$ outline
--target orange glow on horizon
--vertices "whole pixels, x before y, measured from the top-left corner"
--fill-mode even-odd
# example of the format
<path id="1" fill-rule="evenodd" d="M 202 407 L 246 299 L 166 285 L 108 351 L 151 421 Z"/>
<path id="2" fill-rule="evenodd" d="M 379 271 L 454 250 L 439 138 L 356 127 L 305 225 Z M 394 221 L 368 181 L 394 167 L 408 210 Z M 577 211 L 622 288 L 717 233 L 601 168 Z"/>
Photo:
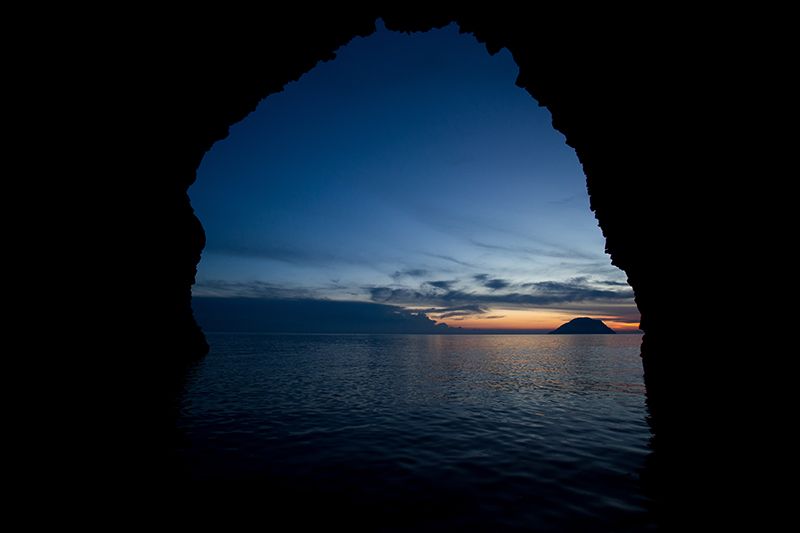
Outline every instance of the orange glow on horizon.
<path id="1" fill-rule="evenodd" d="M 634 323 L 619 321 L 612 319 L 603 319 L 603 322 L 615 331 L 624 333 L 637 332 L 641 333 L 641 330 L 639 328 L 639 322 Z"/>
<path id="2" fill-rule="evenodd" d="M 620 317 L 613 317 L 593 313 L 548 309 L 530 309 L 526 310 L 514 309 L 493 309 L 484 315 L 467 316 L 462 319 L 455 318 L 435 319 L 436 313 L 429 313 L 430 318 L 454 328 L 474 329 L 483 330 L 489 329 L 510 330 L 535 330 L 550 331 L 579 316 L 587 316 L 603 320 L 604 323 L 614 330 L 620 332 L 638 332 L 638 323 L 631 323 Z"/>

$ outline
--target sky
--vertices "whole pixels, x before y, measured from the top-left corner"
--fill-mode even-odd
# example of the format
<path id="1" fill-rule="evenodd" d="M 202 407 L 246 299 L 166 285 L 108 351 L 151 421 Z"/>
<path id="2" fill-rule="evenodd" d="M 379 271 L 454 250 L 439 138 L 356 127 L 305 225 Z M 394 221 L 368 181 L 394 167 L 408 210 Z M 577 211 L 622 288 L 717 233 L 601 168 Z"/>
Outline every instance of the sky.
<path id="1" fill-rule="evenodd" d="M 192 203 L 208 237 L 193 290 L 195 310 L 221 309 L 230 303 L 253 301 L 270 302 L 262 309 L 300 309 L 300 303 L 330 302 L 318 308 L 359 309 L 360 317 L 372 309 L 380 316 L 417 317 L 430 325 L 497 330 L 550 330 L 578 315 L 600 318 L 616 330 L 636 330 L 640 318 L 624 273 L 610 264 L 601 230 L 589 208 L 585 179 L 574 152 L 551 126 L 551 114 L 514 83 L 519 70 L 506 49 L 493 56 L 469 34 L 459 34 L 457 26 L 410 35 L 386 31 L 379 20 L 375 35 L 356 39 L 338 51 L 336 60 L 325 62 L 265 100 L 207 153 L 189 192 Z"/>

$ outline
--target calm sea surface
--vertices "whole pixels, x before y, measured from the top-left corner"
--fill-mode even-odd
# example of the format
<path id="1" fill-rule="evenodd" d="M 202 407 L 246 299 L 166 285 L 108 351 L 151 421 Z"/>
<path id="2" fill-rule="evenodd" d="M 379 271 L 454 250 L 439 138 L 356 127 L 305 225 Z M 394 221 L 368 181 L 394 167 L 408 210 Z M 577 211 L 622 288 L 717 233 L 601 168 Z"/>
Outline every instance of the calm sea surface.
<path id="1" fill-rule="evenodd" d="M 230 480 L 250 483 L 281 496 L 273 505 L 301 502 L 309 514 L 336 511 L 340 522 L 371 521 L 367 529 L 405 531 L 642 531 L 652 527 L 647 498 L 639 483 L 650 440 L 637 335 L 560 336 L 540 335 L 279 335 L 208 334 L 212 351 L 191 374 L 180 406 L 178 459 L 185 477 L 229 485 Z"/>

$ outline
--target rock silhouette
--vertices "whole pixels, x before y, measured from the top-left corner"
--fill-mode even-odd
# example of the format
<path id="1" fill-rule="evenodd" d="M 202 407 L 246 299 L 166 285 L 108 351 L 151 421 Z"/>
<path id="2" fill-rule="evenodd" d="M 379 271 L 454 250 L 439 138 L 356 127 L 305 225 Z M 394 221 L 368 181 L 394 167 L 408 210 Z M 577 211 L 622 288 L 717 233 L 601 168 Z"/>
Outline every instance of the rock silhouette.
<path id="1" fill-rule="evenodd" d="M 722 483 L 718 474 L 733 472 L 727 456 L 755 457 L 738 426 L 718 418 L 744 410 L 730 408 L 729 399 L 741 397 L 741 380 L 725 374 L 752 367 L 735 360 L 744 350 L 718 346 L 717 335 L 703 335 L 691 344 L 679 333 L 687 322 L 687 300 L 697 299 L 717 311 L 738 295 L 720 276 L 742 271 L 736 254 L 763 259 L 767 245 L 751 235 L 755 191 L 770 189 L 760 183 L 737 185 L 721 165 L 727 161 L 741 167 L 734 135 L 740 116 L 730 102 L 757 102 L 747 80 L 763 81 L 751 68 L 779 57 L 778 46 L 758 54 L 758 40 L 743 38 L 740 27 L 696 12 L 691 18 L 678 11 L 632 25 L 625 11 L 602 6 L 609 16 L 602 24 L 573 12 L 559 16 L 494 4 L 440 8 L 398 4 L 393 8 L 371 6 L 344 12 L 334 6 L 281 10 L 259 18 L 246 11 L 229 18 L 215 12 L 206 25 L 183 24 L 143 12 L 123 26 L 94 25 L 53 40 L 47 90 L 73 90 L 76 100 L 38 96 L 41 103 L 70 101 L 68 121 L 48 117 L 47 124 L 66 124 L 54 144 L 79 139 L 81 147 L 70 154 L 97 163 L 97 183 L 78 178 L 60 181 L 81 192 L 81 204 L 69 206 L 69 216 L 80 222 L 66 231 L 63 221 L 48 227 L 61 233 L 36 242 L 55 249 L 45 265 L 60 265 L 75 257 L 101 297 L 75 316 L 72 332 L 89 329 L 97 361 L 86 389 L 94 410 L 80 410 L 102 433 L 87 450 L 112 482 L 146 479 L 152 486 L 169 471 L 154 458 L 171 436 L 163 413 L 172 408 L 170 392 L 180 390 L 178 365 L 202 356 L 209 348 L 191 313 L 191 289 L 206 237 L 186 192 L 205 153 L 261 102 L 323 61 L 335 59 L 335 51 L 355 37 L 373 34 L 378 16 L 390 30 L 416 33 L 455 22 L 494 53 L 507 47 L 520 69 L 516 83 L 552 113 L 553 125 L 576 151 L 586 175 L 590 203 L 605 237 L 612 263 L 625 271 L 636 298 L 645 335 L 642 355 L 655 452 L 642 481 L 656 493 L 659 513 L 677 509 L 692 517 L 692 490 L 704 506 L 715 489 L 732 491 L 736 483 Z M 725 331 L 719 311 L 697 317 L 708 331 Z M 38 180 L 42 199 L 54 195 Z M 89 241 L 85 248 L 74 245 L 79 236 Z M 726 439 L 727 453 L 719 453 L 719 441 Z M 74 337 L 83 354 L 86 338 Z M 107 462 L 98 461 L 98 450 L 106 450 Z M 80 136 L 71 128 L 90 124 Z M 82 254 L 96 249 L 97 262 Z M 86 292 L 77 279 L 68 284 Z M 754 492 L 748 484 L 739 493 Z"/>
<path id="2" fill-rule="evenodd" d="M 602 320 L 585 317 L 578 317 L 560 326 L 556 329 L 548 333 L 551 334 L 615 334 L 616 332 L 603 323 Z"/>

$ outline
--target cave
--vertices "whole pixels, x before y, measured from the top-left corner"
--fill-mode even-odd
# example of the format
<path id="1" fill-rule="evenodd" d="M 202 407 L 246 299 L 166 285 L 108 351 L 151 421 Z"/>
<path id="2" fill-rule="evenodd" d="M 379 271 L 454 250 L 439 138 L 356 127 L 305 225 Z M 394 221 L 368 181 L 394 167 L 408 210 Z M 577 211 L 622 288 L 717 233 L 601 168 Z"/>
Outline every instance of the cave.
<path id="1" fill-rule="evenodd" d="M 574 149 L 585 172 L 591 206 L 603 232 L 613 264 L 626 272 L 641 314 L 642 358 L 654 434 L 652 470 L 643 475 L 665 502 L 684 501 L 690 493 L 714 483 L 711 464 L 699 469 L 700 459 L 714 457 L 696 446 L 704 432 L 702 384 L 712 364 L 698 360 L 694 376 L 683 371 L 689 353 L 679 333 L 684 325 L 685 307 L 679 297 L 691 287 L 702 295 L 707 277 L 689 268 L 684 257 L 673 253 L 679 246 L 686 252 L 703 248 L 696 229 L 702 217 L 690 209 L 675 208 L 708 193 L 696 172 L 688 171 L 696 157 L 691 144 L 701 131 L 685 132 L 686 125 L 698 122 L 692 87 L 705 63 L 675 46 L 668 26 L 614 24 L 602 27 L 558 17 L 527 16 L 497 8 L 486 11 L 463 8 L 427 13 L 410 7 L 389 9 L 368 8 L 356 13 L 282 14 L 249 21 L 248 29 L 219 20 L 207 27 L 183 27 L 178 38 L 169 24 L 149 34 L 146 48 L 134 32 L 118 60 L 124 68 L 117 81 L 130 98 L 119 112 L 122 151 L 116 161 L 123 161 L 130 184 L 121 214 L 126 246 L 120 261 L 130 275 L 123 320 L 115 316 L 109 336 L 130 339 L 121 352 L 132 356 L 124 371 L 142 378 L 118 393 L 131 416 L 126 423 L 126 449 L 136 447 L 140 456 L 164 443 L 161 431 L 169 422 L 164 404 L 153 400 L 164 389 L 171 393 L 180 388 L 178 375 L 209 348 L 191 313 L 191 289 L 204 241 L 203 227 L 194 215 L 187 194 L 203 155 L 266 97 L 303 75 L 354 37 L 371 35 L 380 16 L 389 30 L 405 32 L 424 31 L 454 23 L 485 45 L 490 54 L 507 47 L 521 71 L 516 83 L 552 113 L 553 125 Z M 161 477 L 161 465 L 140 470 L 141 463 L 132 461 L 116 477 Z"/>
<path id="2" fill-rule="evenodd" d="M 665 116 L 675 113 L 668 98 L 656 99 L 653 90 L 663 90 L 655 78 L 666 73 L 640 64 L 617 52 L 631 36 L 603 40 L 596 46 L 573 51 L 553 45 L 552 31 L 531 31 L 512 15 L 489 17 L 468 13 L 434 16 L 388 12 L 380 13 L 388 30 L 404 32 L 424 31 L 456 22 L 462 31 L 473 35 L 492 53 L 506 47 L 521 70 L 516 83 L 553 114 L 553 127 L 565 135 L 567 144 L 574 148 L 586 176 L 591 208 L 600 224 L 612 263 L 626 273 L 642 317 L 641 328 L 645 333 L 643 360 L 651 403 L 655 406 L 663 394 L 661 361 L 658 346 L 668 341 L 670 296 L 674 276 L 664 276 L 666 255 L 663 247 L 674 241 L 664 224 L 668 217 L 670 191 L 680 195 L 679 187 L 664 188 L 652 186 L 670 167 L 657 149 L 669 149 L 672 130 L 664 127 Z M 164 137 L 149 139 L 159 164 L 152 187 L 159 209 L 151 212 L 147 225 L 160 230 L 147 243 L 148 249 L 157 250 L 160 306 L 149 316 L 164 342 L 174 348 L 172 359 L 187 360 L 204 355 L 208 347 L 190 312 L 191 287 L 204 243 L 203 227 L 192 211 L 186 192 L 205 153 L 218 140 L 226 137 L 229 126 L 243 119 L 263 99 L 309 71 L 319 62 L 334 59 L 336 50 L 355 36 L 365 37 L 374 32 L 378 13 L 349 18 L 335 25 L 301 19 L 282 19 L 280 31 L 262 31 L 250 39 L 223 44 L 200 41 L 195 49 L 178 51 L 171 59 L 165 58 L 157 101 L 148 103 L 168 110 L 159 121 Z M 571 35 L 584 28 L 574 28 L 563 35 Z M 663 163 L 659 168 L 653 168 L 652 159 Z M 281 45 L 288 40 L 293 43 L 290 50 Z"/>

